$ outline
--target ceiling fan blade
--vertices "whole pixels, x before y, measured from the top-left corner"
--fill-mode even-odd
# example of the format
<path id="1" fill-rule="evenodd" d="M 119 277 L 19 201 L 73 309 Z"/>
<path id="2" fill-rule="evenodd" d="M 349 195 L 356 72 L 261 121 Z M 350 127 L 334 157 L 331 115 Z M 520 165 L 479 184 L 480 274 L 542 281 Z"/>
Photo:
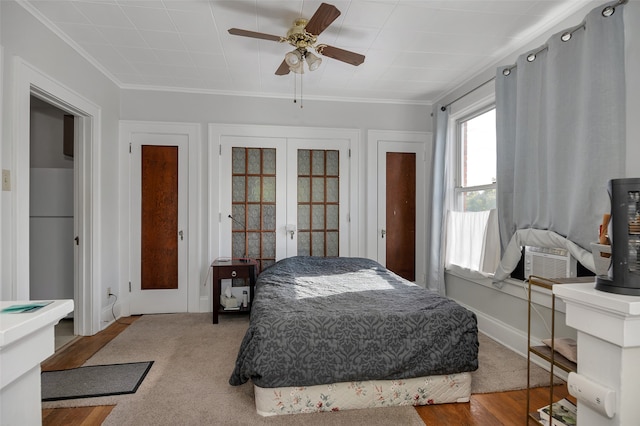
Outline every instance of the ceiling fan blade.
<path id="1" fill-rule="evenodd" d="M 285 60 L 283 60 L 283 61 L 275 73 L 277 75 L 286 75 L 290 72 L 290 68 L 288 64 L 287 64 Z"/>
<path id="2" fill-rule="evenodd" d="M 364 55 L 327 45 L 321 45 L 316 47 L 316 51 L 320 54 L 352 65 L 357 66 L 363 63 L 365 59 Z"/>
<path id="3" fill-rule="evenodd" d="M 229 34 L 240 36 L 255 38 L 279 42 L 283 41 L 282 37 L 268 34 L 262 33 L 246 30 L 236 28 L 232 28 L 228 30 Z"/>
<path id="4" fill-rule="evenodd" d="M 314 14 L 309 20 L 306 26 L 305 25 L 305 30 L 309 33 L 317 36 L 327 28 L 341 13 L 335 6 L 326 3 L 322 3 Z"/>

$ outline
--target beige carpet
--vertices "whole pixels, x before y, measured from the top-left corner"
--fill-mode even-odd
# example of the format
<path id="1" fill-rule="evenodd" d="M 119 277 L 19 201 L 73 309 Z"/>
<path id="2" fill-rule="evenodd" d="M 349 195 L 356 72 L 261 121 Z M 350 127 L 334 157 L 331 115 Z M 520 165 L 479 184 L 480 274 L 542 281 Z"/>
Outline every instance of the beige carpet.
<path id="1" fill-rule="evenodd" d="M 525 357 L 521 356 L 483 334 L 479 332 L 479 369 L 472 373 L 472 394 L 487 393 L 522 389 L 526 389 L 527 377 L 527 361 Z M 535 365 L 532 365 L 531 374 L 531 387 L 548 386 L 550 377 L 549 372 Z M 562 380 L 556 377 L 554 382 L 558 385 Z"/>
<path id="2" fill-rule="evenodd" d="M 170 314 L 164 315 L 145 315 L 134 323 L 90 359 L 85 365 L 147 361 L 155 361 L 146 378 L 135 394 L 42 403 L 44 408 L 118 404 L 105 421 L 104 425 L 174 425 L 178 424 L 273 425 L 353 425 L 424 424 L 413 407 L 396 407 L 284 416 L 265 418 L 256 414 L 253 397 L 253 389 L 250 383 L 237 387 L 229 386 L 228 381 L 241 340 L 248 324 L 247 316 L 222 316 L 218 325 L 211 324 L 211 314 Z M 472 394 L 524 388 L 526 384 L 526 360 L 481 334 L 480 347 L 480 369 L 473 373 Z M 548 383 L 549 374 L 537 366 L 531 381 L 537 385 Z"/>

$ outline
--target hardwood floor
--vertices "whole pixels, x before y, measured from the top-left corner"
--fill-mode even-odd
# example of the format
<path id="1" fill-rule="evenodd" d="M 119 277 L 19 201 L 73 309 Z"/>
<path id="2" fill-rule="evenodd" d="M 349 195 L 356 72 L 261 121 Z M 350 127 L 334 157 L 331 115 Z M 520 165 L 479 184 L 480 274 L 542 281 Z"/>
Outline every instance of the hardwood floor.
<path id="1" fill-rule="evenodd" d="M 470 403 L 449 404 L 415 407 L 418 413 L 426 425 L 445 425 L 468 426 L 503 425 L 507 426 L 516 425 L 527 425 L 526 407 L 527 390 L 519 390 L 506 392 L 485 394 L 472 394 Z M 549 404 L 549 387 L 544 388 L 536 388 L 531 390 L 531 411 Z M 569 396 L 570 400 L 576 401 L 568 393 L 565 385 L 555 387 L 554 394 L 555 400 Z M 537 424 L 532 419 L 529 424 Z"/>
<path id="2" fill-rule="evenodd" d="M 527 425 L 526 414 L 526 390 L 472 395 L 470 403 L 449 404 L 415 407 L 418 413 L 426 425 L 467 426 Z M 103 331 L 93 336 L 80 338 L 63 348 L 41 364 L 42 371 L 58 370 L 78 367 L 132 323 L 139 317 L 122 318 Z M 88 426 L 100 425 L 115 406 L 43 409 L 43 426 L 76 425 Z M 534 388 L 531 392 L 531 407 L 536 408 L 549 404 L 549 388 Z M 555 386 L 554 393 L 556 400 L 568 396 L 566 385 Z"/>
<path id="3" fill-rule="evenodd" d="M 50 371 L 75 368 L 81 366 L 92 356 L 132 323 L 140 317 L 133 316 L 126 318 L 122 318 L 94 336 L 82 337 L 62 348 L 41 364 L 41 371 Z M 78 425 L 87 426 L 100 425 L 110 413 L 114 406 L 106 406 L 46 409 L 42 409 L 42 426 L 54 426 L 65 425 L 74 426 Z"/>
<path id="4" fill-rule="evenodd" d="M 98 406 L 94 407 L 61 408 L 51 409 L 43 409 L 42 425 L 54 425 L 58 426 L 63 425 L 79 425 L 86 426 L 101 425 L 111 411 L 116 406 Z"/>

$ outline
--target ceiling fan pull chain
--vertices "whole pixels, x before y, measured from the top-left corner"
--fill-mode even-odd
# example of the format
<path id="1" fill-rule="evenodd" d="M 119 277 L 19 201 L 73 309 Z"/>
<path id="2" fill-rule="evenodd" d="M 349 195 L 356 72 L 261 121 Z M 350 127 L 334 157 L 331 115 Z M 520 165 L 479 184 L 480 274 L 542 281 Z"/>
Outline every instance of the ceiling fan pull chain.
<path id="1" fill-rule="evenodd" d="M 296 103 L 297 103 L 297 78 L 295 72 L 294 75 L 294 97 L 293 102 Z"/>

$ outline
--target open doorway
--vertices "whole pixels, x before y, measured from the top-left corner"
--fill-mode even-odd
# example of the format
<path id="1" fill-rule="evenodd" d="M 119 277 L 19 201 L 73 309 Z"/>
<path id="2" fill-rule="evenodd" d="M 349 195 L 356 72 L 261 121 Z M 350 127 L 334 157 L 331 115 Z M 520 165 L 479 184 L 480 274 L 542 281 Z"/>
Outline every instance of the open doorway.
<path id="1" fill-rule="evenodd" d="M 30 101 L 32 95 L 74 116 L 74 191 L 76 204 L 74 208 L 75 235 L 74 240 L 75 261 L 74 276 L 74 335 L 92 335 L 100 331 L 100 292 L 93 290 L 100 287 L 101 283 L 96 271 L 100 271 L 100 237 L 99 220 L 100 202 L 102 195 L 99 176 L 99 162 L 96 154 L 101 138 L 101 110 L 99 106 L 62 85 L 19 57 L 14 57 L 15 77 L 15 105 L 13 117 L 13 160 L 16 185 L 10 193 L 15 215 L 9 241 L 15 251 L 11 260 L 13 273 L 9 293 L 11 300 L 30 300 L 30 264 L 29 260 L 30 246 L 29 227 L 30 217 L 29 205 L 30 157 Z"/>
<path id="2" fill-rule="evenodd" d="M 30 124 L 29 237 L 29 292 L 31 300 L 75 299 L 74 282 L 75 260 L 74 239 L 75 235 L 74 224 L 74 116 L 34 96 L 30 96 Z M 56 326 L 55 340 L 56 350 L 75 338 L 73 311 Z"/>

